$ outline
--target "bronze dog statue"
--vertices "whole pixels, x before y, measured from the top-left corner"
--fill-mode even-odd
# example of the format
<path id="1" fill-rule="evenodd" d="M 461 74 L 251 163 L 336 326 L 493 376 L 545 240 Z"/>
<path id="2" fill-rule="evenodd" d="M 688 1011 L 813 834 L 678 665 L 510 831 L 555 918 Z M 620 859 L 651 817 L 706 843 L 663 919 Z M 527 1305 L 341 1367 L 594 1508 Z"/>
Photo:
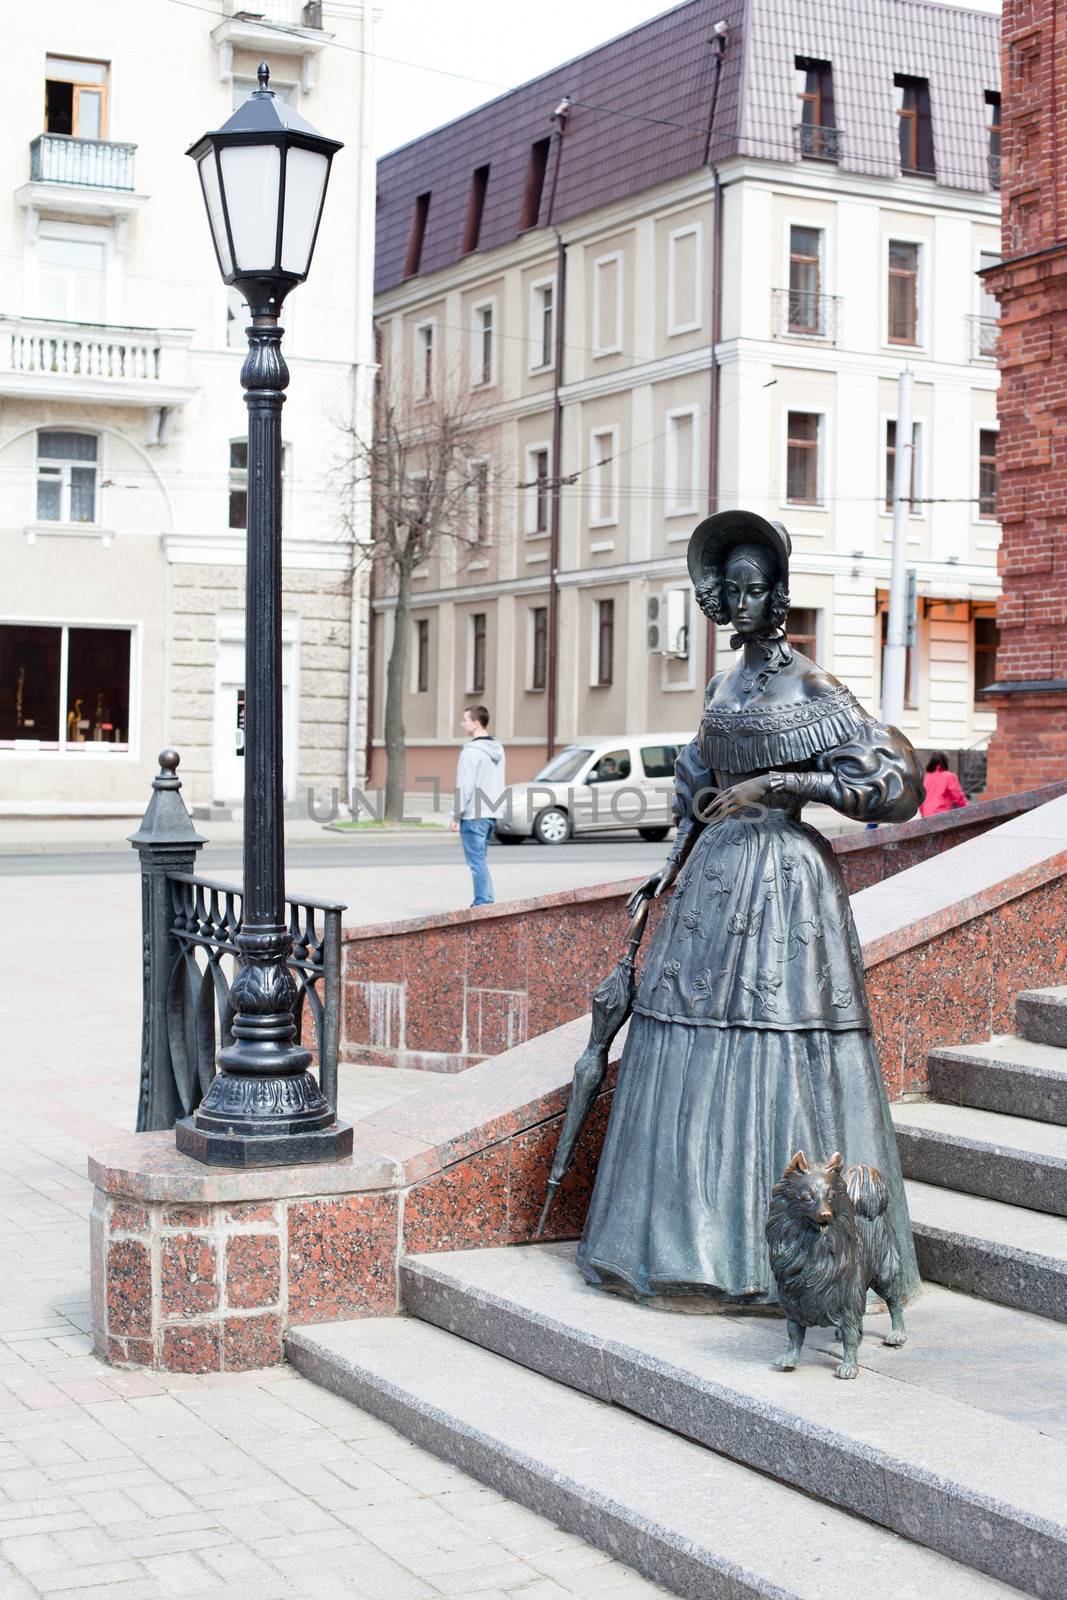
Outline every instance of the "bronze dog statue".
<path id="1" fill-rule="evenodd" d="M 868 1287 L 884 1299 L 891 1315 L 891 1329 L 883 1343 L 898 1347 L 906 1342 L 900 1291 L 900 1260 L 886 1217 L 889 1190 L 877 1169 L 856 1164 L 843 1171 L 842 1156 L 836 1151 L 824 1165 L 809 1164 L 803 1152 L 796 1153 L 773 1188 L 765 1232 L 781 1304 L 788 1320 L 789 1348 L 775 1365 L 788 1372 L 796 1367 L 809 1326 L 835 1326 L 843 1344 L 843 1359 L 834 1371 L 837 1378 L 852 1379 L 858 1375 L 857 1353 L 863 1332 L 863 1318 Z"/>

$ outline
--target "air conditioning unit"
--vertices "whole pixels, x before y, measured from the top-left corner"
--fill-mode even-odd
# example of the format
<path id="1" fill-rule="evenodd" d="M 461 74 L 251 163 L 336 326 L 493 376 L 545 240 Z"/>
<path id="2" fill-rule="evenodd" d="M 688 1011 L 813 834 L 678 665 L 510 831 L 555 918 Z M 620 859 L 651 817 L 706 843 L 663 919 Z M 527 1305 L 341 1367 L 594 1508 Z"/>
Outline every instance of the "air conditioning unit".
<path id="1" fill-rule="evenodd" d="M 647 603 L 648 613 L 647 643 L 649 652 L 686 658 L 689 652 L 689 597 L 686 591 L 679 589 L 670 589 L 659 595 L 650 596 Z"/>

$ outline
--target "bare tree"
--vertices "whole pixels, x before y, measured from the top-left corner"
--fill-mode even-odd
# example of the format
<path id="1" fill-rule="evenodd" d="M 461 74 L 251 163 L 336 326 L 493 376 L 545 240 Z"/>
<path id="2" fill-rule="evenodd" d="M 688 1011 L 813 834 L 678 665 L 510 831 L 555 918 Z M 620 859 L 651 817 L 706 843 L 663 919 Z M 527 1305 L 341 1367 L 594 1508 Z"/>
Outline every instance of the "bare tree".
<path id="1" fill-rule="evenodd" d="M 402 818 L 406 768 L 404 696 L 407 681 L 412 581 L 415 570 L 430 559 L 443 540 L 452 542 L 466 554 L 480 542 L 478 497 L 488 492 L 485 476 L 487 414 L 456 381 L 439 383 L 431 394 L 414 396 L 409 387 L 396 388 L 381 380 L 375 400 L 372 437 L 364 438 L 357 427 L 348 428 L 349 458 L 346 464 L 345 521 L 348 533 L 365 561 L 372 563 L 395 598 L 394 626 L 386 678 L 385 740 L 387 767 L 384 815 L 389 821 Z M 357 508 L 370 499 L 369 531 Z"/>

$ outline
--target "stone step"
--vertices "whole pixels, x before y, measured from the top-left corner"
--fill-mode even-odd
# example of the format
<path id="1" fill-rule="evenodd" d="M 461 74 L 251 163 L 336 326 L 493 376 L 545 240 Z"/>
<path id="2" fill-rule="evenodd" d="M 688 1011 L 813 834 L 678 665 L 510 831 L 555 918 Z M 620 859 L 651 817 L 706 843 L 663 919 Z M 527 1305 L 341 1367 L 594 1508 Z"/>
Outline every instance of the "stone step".
<path id="1" fill-rule="evenodd" d="M 1054 986 L 1046 988 L 1019 992 L 1016 998 L 1015 1013 L 1018 1032 L 1024 1037 L 1034 1042 L 1067 1048 L 1067 986 Z"/>
<path id="2" fill-rule="evenodd" d="M 1067 1127 L 963 1106 L 931 1102 L 905 1102 L 891 1106 L 904 1177 L 1067 1218 Z"/>
<path id="3" fill-rule="evenodd" d="M 995 1201 L 909 1180 L 906 1186 L 920 1270 L 925 1280 L 1037 1315 L 1067 1323 L 1067 1220 Z"/>
<path id="4" fill-rule="evenodd" d="M 544 1245 L 408 1258 L 402 1265 L 403 1300 L 412 1314 L 589 1395 L 626 1409 L 717 1452 L 1034 1595 L 1067 1593 L 1067 1333 L 1060 1325 L 929 1285 L 909 1314 L 910 1342 L 902 1349 L 887 1349 L 878 1341 L 888 1319 L 870 1318 L 857 1381 L 837 1382 L 830 1330 L 811 1332 L 799 1369 L 787 1375 L 771 1366 L 786 1346 L 781 1320 L 744 1314 L 693 1316 L 652 1310 L 585 1285 L 575 1266 L 573 1245 Z"/>
<path id="5" fill-rule="evenodd" d="M 807 1600 L 834 1595 L 892 1595 L 894 1600 L 1008 1600 L 1012 1590 L 906 1538 L 825 1505 L 617 1407 L 574 1390 L 423 1322 L 406 1318 L 363 1320 L 291 1331 L 286 1341 L 289 1358 L 301 1372 L 498 1490 L 619 1558 L 680 1596 Z"/>
<path id="6" fill-rule="evenodd" d="M 1067 1126 L 1067 1049 L 1044 1043 L 1037 1043 L 1017 1035 L 998 1035 L 984 1043 L 937 1048 L 928 1055 L 931 1095 L 938 1100 Z"/>

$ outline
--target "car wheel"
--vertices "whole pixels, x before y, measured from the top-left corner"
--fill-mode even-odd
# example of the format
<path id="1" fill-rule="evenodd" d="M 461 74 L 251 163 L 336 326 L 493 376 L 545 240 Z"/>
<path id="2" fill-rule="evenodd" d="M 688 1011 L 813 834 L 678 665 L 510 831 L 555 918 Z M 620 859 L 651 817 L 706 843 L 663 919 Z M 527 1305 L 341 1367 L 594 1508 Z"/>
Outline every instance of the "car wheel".
<path id="1" fill-rule="evenodd" d="M 523 836 L 518 834 L 513 834 L 503 833 L 498 830 L 494 835 L 495 841 L 501 844 L 512 846 L 518 845 L 523 842 Z"/>
<path id="2" fill-rule="evenodd" d="M 659 843 L 668 837 L 669 827 L 643 827 L 638 829 L 639 834 L 642 839 L 648 842 Z"/>
<path id="3" fill-rule="evenodd" d="M 533 833 L 538 842 L 544 845 L 559 845 L 566 841 L 570 832 L 569 818 L 564 810 L 556 806 L 540 813 L 534 822 Z"/>

